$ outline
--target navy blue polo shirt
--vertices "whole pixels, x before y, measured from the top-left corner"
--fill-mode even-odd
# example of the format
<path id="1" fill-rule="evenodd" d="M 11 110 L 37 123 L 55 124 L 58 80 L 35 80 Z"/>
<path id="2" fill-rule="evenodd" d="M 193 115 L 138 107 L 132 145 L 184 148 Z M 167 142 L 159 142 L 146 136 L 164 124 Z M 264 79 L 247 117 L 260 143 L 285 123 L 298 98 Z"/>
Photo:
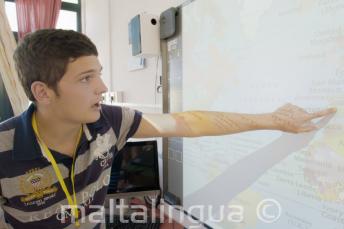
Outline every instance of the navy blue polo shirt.
<path id="1" fill-rule="evenodd" d="M 35 136 L 32 126 L 31 120 L 35 107 L 33 103 L 25 112 L 0 124 L 0 220 L 9 228 L 55 228 L 75 228 L 70 215 L 64 213 L 62 206 L 68 206 L 68 202 L 50 163 L 43 154 Z M 142 116 L 140 112 L 127 108 L 114 106 L 102 105 L 101 116 L 97 122 L 83 125 L 83 133 L 77 151 L 77 155 L 75 163 L 75 188 L 77 199 L 81 214 L 81 228 L 103 228 L 104 224 L 92 221 L 90 216 L 100 215 L 107 191 L 113 157 L 125 144 L 128 139 L 134 135 L 140 123 Z M 57 152 L 52 151 L 68 189 L 72 193 L 70 172 L 72 159 Z"/>

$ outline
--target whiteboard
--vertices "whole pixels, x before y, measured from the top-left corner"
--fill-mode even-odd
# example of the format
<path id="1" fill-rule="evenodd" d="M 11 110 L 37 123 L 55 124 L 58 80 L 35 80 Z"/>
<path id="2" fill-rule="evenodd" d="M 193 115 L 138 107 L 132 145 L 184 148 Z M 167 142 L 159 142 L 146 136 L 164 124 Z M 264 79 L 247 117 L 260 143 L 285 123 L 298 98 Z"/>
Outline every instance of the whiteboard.
<path id="1" fill-rule="evenodd" d="M 181 12 L 181 32 L 178 38 L 169 42 L 169 51 L 180 57 L 181 62 L 173 72 L 180 72 L 181 93 L 170 92 L 171 100 L 175 103 L 174 93 L 180 100 L 181 110 L 205 110 L 247 113 L 262 113 L 271 112 L 288 102 L 312 111 L 334 106 L 338 108 L 336 115 L 324 120 L 317 120 L 323 128 L 319 131 L 306 134 L 288 134 L 277 131 L 256 131 L 217 137 L 184 138 L 181 145 L 182 151 L 182 197 L 184 209 L 213 228 L 313 228 L 344 228 L 344 133 L 343 129 L 344 81 L 344 1 L 338 0 L 197 0 L 183 6 Z M 179 51 L 173 49 L 180 45 Z M 202 210 L 194 206 L 203 206 Z"/>

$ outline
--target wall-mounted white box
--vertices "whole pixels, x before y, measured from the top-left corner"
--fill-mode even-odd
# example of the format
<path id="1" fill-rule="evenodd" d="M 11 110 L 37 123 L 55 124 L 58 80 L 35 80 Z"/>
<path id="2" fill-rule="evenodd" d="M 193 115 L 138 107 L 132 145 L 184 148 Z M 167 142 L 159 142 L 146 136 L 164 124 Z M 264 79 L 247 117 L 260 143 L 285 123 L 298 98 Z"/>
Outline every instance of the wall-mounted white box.
<path id="1" fill-rule="evenodd" d="M 135 16 L 129 23 L 129 43 L 131 46 L 132 56 L 151 57 L 160 55 L 160 32 L 159 17 L 152 14 L 142 13 Z"/>

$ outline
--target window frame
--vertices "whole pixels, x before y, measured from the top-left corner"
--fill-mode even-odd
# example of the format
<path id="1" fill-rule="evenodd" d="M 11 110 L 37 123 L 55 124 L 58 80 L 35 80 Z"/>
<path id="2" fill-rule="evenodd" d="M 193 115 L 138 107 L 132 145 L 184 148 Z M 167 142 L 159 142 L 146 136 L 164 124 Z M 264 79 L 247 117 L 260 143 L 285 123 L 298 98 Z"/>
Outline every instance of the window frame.
<path id="1" fill-rule="evenodd" d="M 78 3 L 76 4 L 67 2 L 63 2 L 63 0 L 62 0 L 61 9 L 62 10 L 70 11 L 75 12 L 76 12 L 77 18 L 77 31 L 80 32 L 81 32 L 81 3 L 80 1 L 82 0 L 78 0 Z"/>

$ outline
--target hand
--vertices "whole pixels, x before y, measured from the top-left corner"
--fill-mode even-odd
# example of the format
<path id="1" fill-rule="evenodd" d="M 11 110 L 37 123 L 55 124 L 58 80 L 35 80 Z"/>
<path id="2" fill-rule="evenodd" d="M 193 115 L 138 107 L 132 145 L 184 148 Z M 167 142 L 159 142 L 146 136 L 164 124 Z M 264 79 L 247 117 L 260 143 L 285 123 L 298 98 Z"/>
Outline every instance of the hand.
<path id="1" fill-rule="evenodd" d="M 293 133 L 298 133 L 314 131 L 319 128 L 311 121 L 314 119 L 323 117 L 334 113 L 338 110 L 335 108 L 331 108 L 322 110 L 317 112 L 311 113 L 306 112 L 305 110 L 297 106 L 288 103 L 279 108 L 274 112 L 272 114 L 273 121 L 277 124 L 277 128 L 282 131 Z"/>

